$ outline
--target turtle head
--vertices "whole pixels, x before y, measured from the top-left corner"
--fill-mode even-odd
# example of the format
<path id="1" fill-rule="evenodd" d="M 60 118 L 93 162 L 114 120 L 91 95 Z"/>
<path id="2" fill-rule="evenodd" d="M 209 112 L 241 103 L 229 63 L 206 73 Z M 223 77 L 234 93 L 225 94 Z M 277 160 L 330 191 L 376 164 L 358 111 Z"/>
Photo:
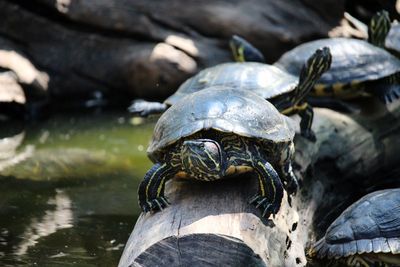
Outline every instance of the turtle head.
<path id="1" fill-rule="evenodd" d="M 181 155 L 183 170 L 190 176 L 196 179 L 201 180 L 214 180 L 219 179 L 224 176 L 226 168 L 226 157 L 224 152 L 219 143 L 213 140 L 209 139 L 197 139 L 193 140 L 188 140 L 184 141 L 181 151 Z"/>
<path id="2" fill-rule="evenodd" d="M 374 45 L 379 47 L 384 48 L 385 44 L 385 40 L 387 35 L 388 34 L 391 27 L 390 17 L 388 12 L 384 10 L 377 12 L 371 19 L 368 29 L 368 42 Z"/>
<path id="3" fill-rule="evenodd" d="M 299 102 L 305 98 L 305 97 L 310 91 L 314 86 L 317 81 L 325 72 L 329 70 L 332 62 L 332 56 L 329 47 L 324 47 L 317 50 L 308 58 L 306 62 L 303 66 L 300 73 L 298 89 L 294 95 L 293 93 L 293 97 Z"/>
<path id="4" fill-rule="evenodd" d="M 246 40 L 236 35 L 233 35 L 230 40 L 229 43 L 230 49 L 235 61 L 238 62 L 256 62 L 265 63 L 265 59 L 261 52 Z"/>

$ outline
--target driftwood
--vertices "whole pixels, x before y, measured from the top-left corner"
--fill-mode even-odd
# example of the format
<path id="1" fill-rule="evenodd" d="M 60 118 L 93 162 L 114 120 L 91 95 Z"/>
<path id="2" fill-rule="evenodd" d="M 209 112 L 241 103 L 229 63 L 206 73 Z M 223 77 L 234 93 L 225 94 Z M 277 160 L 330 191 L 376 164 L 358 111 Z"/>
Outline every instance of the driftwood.
<path id="1" fill-rule="evenodd" d="M 292 199 L 291 208 L 285 196 L 279 214 L 269 220 L 260 219 L 258 211 L 247 203 L 248 198 L 256 191 L 256 180 L 247 175 L 228 180 L 212 183 L 196 183 L 179 180 L 172 180 L 167 184 L 166 191 L 172 205 L 161 212 L 141 215 L 127 243 L 119 264 L 120 267 L 131 266 L 306 266 L 305 250 L 308 245 L 316 240 L 331 222 L 346 206 L 354 201 L 360 196 L 377 189 L 393 186 L 400 186 L 399 179 L 395 176 L 390 179 L 390 171 L 400 162 L 398 137 L 400 133 L 400 110 L 398 106 L 390 107 L 391 113 L 380 104 L 373 105 L 369 99 L 368 112 L 351 115 L 347 115 L 326 109 L 315 109 L 314 127 L 317 137 L 317 143 L 311 143 L 300 137 L 296 139 L 296 165 L 297 173 L 302 182 L 301 190 Z"/>
<path id="2" fill-rule="evenodd" d="M 39 71 L 49 75 L 48 87 L 53 101 L 61 101 L 70 102 L 75 99 L 89 99 L 94 92 L 101 93 L 107 98 L 115 98 L 123 96 L 125 101 L 129 99 L 126 95 L 133 97 L 164 98 L 173 93 L 184 80 L 199 70 L 231 59 L 227 41 L 232 34 L 242 35 L 262 50 L 268 60 L 272 62 L 287 50 L 304 41 L 327 36 L 328 31 L 339 23 L 344 11 L 344 0 L 328 0 L 324 1 L 308 0 L 296 1 L 250 0 L 189 1 L 185 0 L 155 1 L 140 0 L 132 1 L 125 0 L 69 1 L 37 0 L 5 0 L 0 2 L 0 51 L 22 50 Z"/>

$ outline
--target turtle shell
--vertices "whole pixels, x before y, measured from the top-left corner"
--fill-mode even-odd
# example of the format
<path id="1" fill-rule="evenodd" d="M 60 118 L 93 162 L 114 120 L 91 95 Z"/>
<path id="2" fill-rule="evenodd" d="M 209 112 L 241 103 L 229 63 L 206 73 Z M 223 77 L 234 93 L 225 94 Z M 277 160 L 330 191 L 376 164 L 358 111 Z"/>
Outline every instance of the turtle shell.
<path id="1" fill-rule="evenodd" d="M 226 63 L 211 67 L 203 70 L 193 77 L 184 82 L 173 95 L 166 99 L 164 103 L 171 106 L 187 95 L 212 86 L 225 86 L 237 89 L 241 89 L 251 91 L 259 95 L 265 99 L 270 99 L 277 96 L 291 91 L 296 88 L 298 82 L 298 78 L 272 65 L 252 62 L 246 62 L 242 63 Z"/>
<path id="2" fill-rule="evenodd" d="M 150 158 L 156 162 L 162 159 L 165 147 L 174 143 L 182 138 L 192 135 L 199 131 L 212 129 L 222 132 L 233 133 L 246 137 L 275 142 L 289 142 L 293 139 L 294 133 L 293 129 L 289 127 L 285 116 L 281 115 L 277 109 L 270 103 L 254 93 L 225 87 L 211 87 L 187 96 L 167 110 L 156 123 L 151 143 L 147 151 Z"/>
<path id="3" fill-rule="evenodd" d="M 385 40 L 385 47 L 389 49 L 393 50 L 397 52 L 400 52 L 400 24 L 392 24 L 391 28 Z"/>
<path id="4" fill-rule="evenodd" d="M 400 254 L 400 188 L 398 189 L 392 189 L 377 191 L 365 196 L 346 209 L 330 226 L 327 230 L 325 236 L 317 242 L 313 249 L 316 253 L 317 257 L 322 258 L 326 257 L 331 258 L 336 258 L 345 257 L 356 254 L 369 253 L 387 253 Z"/>
<path id="5" fill-rule="evenodd" d="M 376 80 L 389 76 L 400 71 L 400 61 L 395 57 L 385 50 L 372 45 L 365 41 L 355 39 L 343 38 L 332 38 L 328 39 L 323 39 L 305 43 L 284 54 L 275 64 L 277 66 L 295 75 L 299 74 L 303 65 L 315 50 L 322 47 L 329 47 L 332 55 L 332 63 L 330 69 L 321 76 L 318 83 L 330 86 L 336 84 L 349 84 L 355 82 L 362 82 Z"/>

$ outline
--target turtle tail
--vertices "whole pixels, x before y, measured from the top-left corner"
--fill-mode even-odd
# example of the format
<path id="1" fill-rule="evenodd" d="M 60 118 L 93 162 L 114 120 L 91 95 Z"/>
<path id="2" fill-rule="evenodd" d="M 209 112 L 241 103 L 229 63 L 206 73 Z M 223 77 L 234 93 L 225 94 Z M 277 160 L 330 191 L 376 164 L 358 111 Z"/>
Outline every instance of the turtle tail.
<path id="1" fill-rule="evenodd" d="M 368 29 L 368 42 L 376 46 L 383 48 L 385 47 L 385 41 L 386 37 L 389 32 L 391 25 L 389 14 L 387 11 L 383 10 L 378 12 L 371 18 L 371 20 Z"/>
<path id="2" fill-rule="evenodd" d="M 326 71 L 330 68 L 332 60 L 332 56 L 328 47 L 321 48 L 323 49 L 318 49 L 309 57 L 307 61 L 302 68 L 299 79 L 299 84 L 294 94 L 295 102 L 300 102 L 307 96 L 318 80 Z"/>

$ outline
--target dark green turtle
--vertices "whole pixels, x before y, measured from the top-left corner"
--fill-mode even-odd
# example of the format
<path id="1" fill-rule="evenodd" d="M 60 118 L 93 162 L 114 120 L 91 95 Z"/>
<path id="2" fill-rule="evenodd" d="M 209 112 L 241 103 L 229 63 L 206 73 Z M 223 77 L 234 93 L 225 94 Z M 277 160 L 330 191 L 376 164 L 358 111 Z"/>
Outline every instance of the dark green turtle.
<path id="1" fill-rule="evenodd" d="M 323 46 L 330 47 L 333 59 L 330 70 L 323 74 L 321 78 L 310 92 L 310 96 L 321 97 L 335 97 L 341 99 L 349 99 L 361 96 L 375 95 L 385 103 L 389 103 L 400 97 L 400 60 L 385 50 L 385 39 L 391 27 L 389 13 L 383 10 L 375 14 L 371 20 L 368 29 L 368 42 L 360 40 L 348 38 L 336 38 L 322 39 L 305 43 L 284 54 L 274 65 L 279 67 L 293 74 L 300 74 L 302 61 L 310 55 L 309 50 Z"/>
<path id="2" fill-rule="evenodd" d="M 391 23 L 388 11 L 383 10 L 376 13 L 371 19 L 368 29 L 368 41 L 372 44 L 387 50 L 398 58 L 400 55 L 400 24 L 396 22 Z"/>
<path id="3" fill-rule="evenodd" d="M 306 96 L 318 78 L 329 68 L 331 61 L 331 56 L 328 48 L 322 49 L 314 49 L 314 53 L 308 59 L 304 61 L 302 70 L 298 78 L 274 66 L 270 65 L 252 62 L 240 63 L 228 63 L 222 64 L 203 70 L 193 77 L 184 82 L 173 95 L 168 98 L 162 103 L 137 100 L 129 107 L 129 111 L 142 116 L 146 116 L 150 114 L 162 112 L 179 101 L 184 97 L 193 93 L 212 86 L 225 86 L 237 89 L 251 91 L 270 101 L 283 114 L 288 115 L 299 113 L 302 119 L 300 125 L 302 135 L 311 140 L 315 140 L 315 136 L 311 129 L 313 114 L 312 108 L 304 101 Z"/>
<path id="4" fill-rule="evenodd" d="M 284 54 L 275 64 L 277 66 L 295 75 L 300 73 L 302 64 L 309 56 L 311 50 L 321 47 L 329 47 L 333 58 L 330 70 L 324 73 L 311 91 L 309 95 L 320 97 L 327 96 L 342 99 L 348 99 L 366 95 L 374 95 L 378 97 L 385 103 L 391 102 L 400 97 L 400 61 L 388 52 L 365 41 L 347 38 L 329 38 L 309 42 L 301 45 Z"/>
<path id="5" fill-rule="evenodd" d="M 291 162 L 294 151 L 293 141 L 294 131 L 287 124 L 287 118 L 283 115 L 270 103 L 254 93 L 230 88 L 216 86 L 199 91 L 189 95 L 168 109 L 160 118 L 156 124 L 151 143 L 147 151 L 149 157 L 155 164 L 146 174 L 139 187 L 139 204 L 144 212 L 160 210 L 167 206 L 167 201 L 164 196 L 164 186 L 166 181 L 174 177 L 181 177 L 203 181 L 211 181 L 229 177 L 240 173 L 253 172 L 258 176 L 259 188 L 258 192 L 250 202 L 260 208 L 263 216 L 267 217 L 278 212 L 283 194 L 283 187 L 280 177 L 282 178 L 286 189 L 290 194 L 296 192 L 298 185 L 297 180 L 292 170 Z"/>
<path id="6" fill-rule="evenodd" d="M 309 251 L 309 256 L 317 258 L 340 259 L 351 266 L 361 266 L 368 267 L 377 266 L 376 263 L 383 264 L 378 266 L 400 266 L 400 188 L 377 191 L 365 196 L 346 209 L 330 226 L 327 230 L 325 236 L 317 242 Z"/>
<path id="7" fill-rule="evenodd" d="M 263 54 L 256 48 L 253 45 L 243 38 L 239 36 L 235 35 L 233 35 L 230 40 L 229 44 L 232 54 L 233 57 L 236 62 L 255 62 L 266 63 Z"/>

